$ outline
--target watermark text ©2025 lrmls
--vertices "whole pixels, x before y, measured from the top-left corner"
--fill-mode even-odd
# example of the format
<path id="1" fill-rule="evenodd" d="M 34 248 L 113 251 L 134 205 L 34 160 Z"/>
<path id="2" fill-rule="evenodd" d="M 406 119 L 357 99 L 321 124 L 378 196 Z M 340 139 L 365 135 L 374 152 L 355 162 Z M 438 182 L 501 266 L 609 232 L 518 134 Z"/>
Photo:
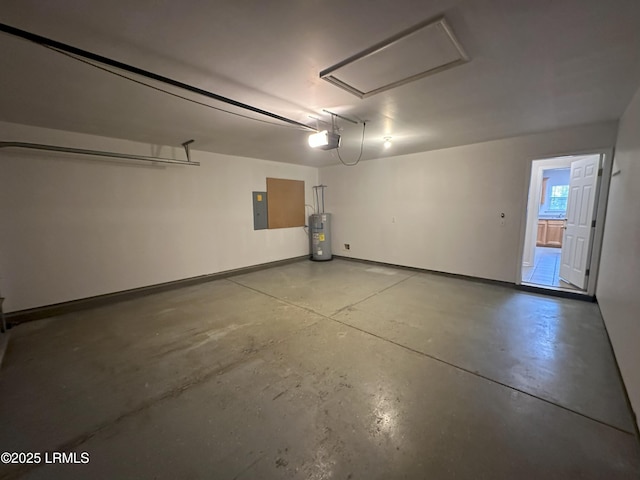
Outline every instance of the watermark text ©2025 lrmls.
<path id="1" fill-rule="evenodd" d="M 0 454 L 0 461 L 4 464 L 88 464 L 90 461 L 90 456 L 88 452 L 4 452 Z"/>

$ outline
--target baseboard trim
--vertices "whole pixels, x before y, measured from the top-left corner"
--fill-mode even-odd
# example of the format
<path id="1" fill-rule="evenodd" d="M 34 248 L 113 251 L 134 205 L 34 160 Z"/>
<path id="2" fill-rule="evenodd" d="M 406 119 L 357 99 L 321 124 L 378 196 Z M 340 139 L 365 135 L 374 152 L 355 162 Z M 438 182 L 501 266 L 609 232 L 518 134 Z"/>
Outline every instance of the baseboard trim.
<path id="1" fill-rule="evenodd" d="M 509 282 L 466 275 L 440 271 L 408 266 L 400 265 L 389 263 L 357 258 L 337 255 L 333 255 L 333 256 L 342 260 L 346 260 L 355 262 L 364 263 L 395 268 L 410 271 L 421 273 L 427 273 L 442 276 L 467 280 L 474 282 L 488 284 L 504 286 L 513 288 L 515 285 Z"/>
<path id="2" fill-rule="evenodd" d="M 230 270 L 172 281 L 138 288 L 121 291 L 39 307 L 12 312 L 4 314 L 9 328 L 22 323 L 74 312 L 141 297 L 153 294 L 221 279 L 236 275 L 248 273 L 297 262 L 303 260 L 308 260 L 309 255 L 304 255 L 286 259 Z"/>
<path id="3" fill-rule="evenodd" d="M 519 285 L 515 285 L 518 290 L 534 293 L 544 294 L 545 295 L 578 300 L 590 302 L 596 302 L 595 296 L 591 296 L 584 293 L 567 291 L 568 290 L 557 290 L 550 288 L 538 287 L 533 285 L 527 284 L 521 284 Z"/>
<path id="4" fill-rule="evenodd" d="M 528 292 L 564 298 L 574 299 L 591 302 L 596 302 L 595 297 L 583 294 L 549 289 L 527 285 L 520 285 L 510 282 L 471 276 L 467 275 L 420 268 L 416 267 L 411 267 L 389 263 L 349 257 L 338 255 L 332 255 L 335 257 L 344 260 L 390 267 L 416 272 L 426 273 L 460 279 L 485 284 L 497 285 Z"/>
<path id="5" fill-rule="evenodd" d="M 132 299 L 179 288 L 208 282 L 233 276 L 267 269 L 310 259 L 309 254 L 286 259 L 204 275 L 132 289 L 44 306 L 12 312 L 4 314 L 9 328 L 22 323 L 65 314 Z M 409 271 L 432 274 L 465 280 L 480 283 L 496 285 L 512 288 L 528 292 L 592 302 L 596 301 L 595 297 L 572 292 L 553 290 L 526 285 L 519 285 L 509 282 L 466 275 L 376 261 L 338 255 L 332 255 L 337 259 L 355 262 L 396 268 Z"/>

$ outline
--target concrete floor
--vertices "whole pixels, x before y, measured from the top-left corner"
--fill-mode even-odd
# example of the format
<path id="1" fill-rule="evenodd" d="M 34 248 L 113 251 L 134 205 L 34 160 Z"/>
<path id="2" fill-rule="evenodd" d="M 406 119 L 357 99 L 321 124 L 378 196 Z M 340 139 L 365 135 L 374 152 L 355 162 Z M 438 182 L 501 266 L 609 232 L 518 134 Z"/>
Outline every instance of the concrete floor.
<path id="1" fill-rule="evenodd" d="M 89 453 L 89 464 L 0 465 L 0 478 L 185 479 L 424 479 L 636 479 L 640 477 L 640 449 L 598 308 L 595 304 L 516 291 L 511 288 L 342 260 L 323 263 L 305 261 L 14 327 L 0 378 L 0 450 L 31 452 L 71 451 Z"/>

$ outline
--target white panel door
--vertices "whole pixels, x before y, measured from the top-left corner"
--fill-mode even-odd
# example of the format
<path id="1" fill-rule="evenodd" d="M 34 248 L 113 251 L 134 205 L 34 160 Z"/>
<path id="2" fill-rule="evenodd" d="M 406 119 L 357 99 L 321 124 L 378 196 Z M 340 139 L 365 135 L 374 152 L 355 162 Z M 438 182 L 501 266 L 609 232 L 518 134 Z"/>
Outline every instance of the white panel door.
<path id="1" fill-rule="evenodd" d="M 599 154 L 571 162 L 571 167 L 567 213 L 561 256 L 560 277 L 564 281 L 584 290 L 586 286 L 586 272 L 590 251 L 591 234 L 600 159 Z"/>

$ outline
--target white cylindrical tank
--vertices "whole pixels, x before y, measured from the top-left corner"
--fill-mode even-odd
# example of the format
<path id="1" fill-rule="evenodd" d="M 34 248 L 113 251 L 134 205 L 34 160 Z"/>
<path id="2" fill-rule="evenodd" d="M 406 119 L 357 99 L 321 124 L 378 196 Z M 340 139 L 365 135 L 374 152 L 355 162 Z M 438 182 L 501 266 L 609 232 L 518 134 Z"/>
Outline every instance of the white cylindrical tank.
<path id="1" fill-rule="evenodd" d="M 309 225 L 311 249 L 311 259 L 317 261 L 324 261 L 332 259 L 331 242 L 331 213 L 319 213 L 310 215 L 309 220 Z"/>

